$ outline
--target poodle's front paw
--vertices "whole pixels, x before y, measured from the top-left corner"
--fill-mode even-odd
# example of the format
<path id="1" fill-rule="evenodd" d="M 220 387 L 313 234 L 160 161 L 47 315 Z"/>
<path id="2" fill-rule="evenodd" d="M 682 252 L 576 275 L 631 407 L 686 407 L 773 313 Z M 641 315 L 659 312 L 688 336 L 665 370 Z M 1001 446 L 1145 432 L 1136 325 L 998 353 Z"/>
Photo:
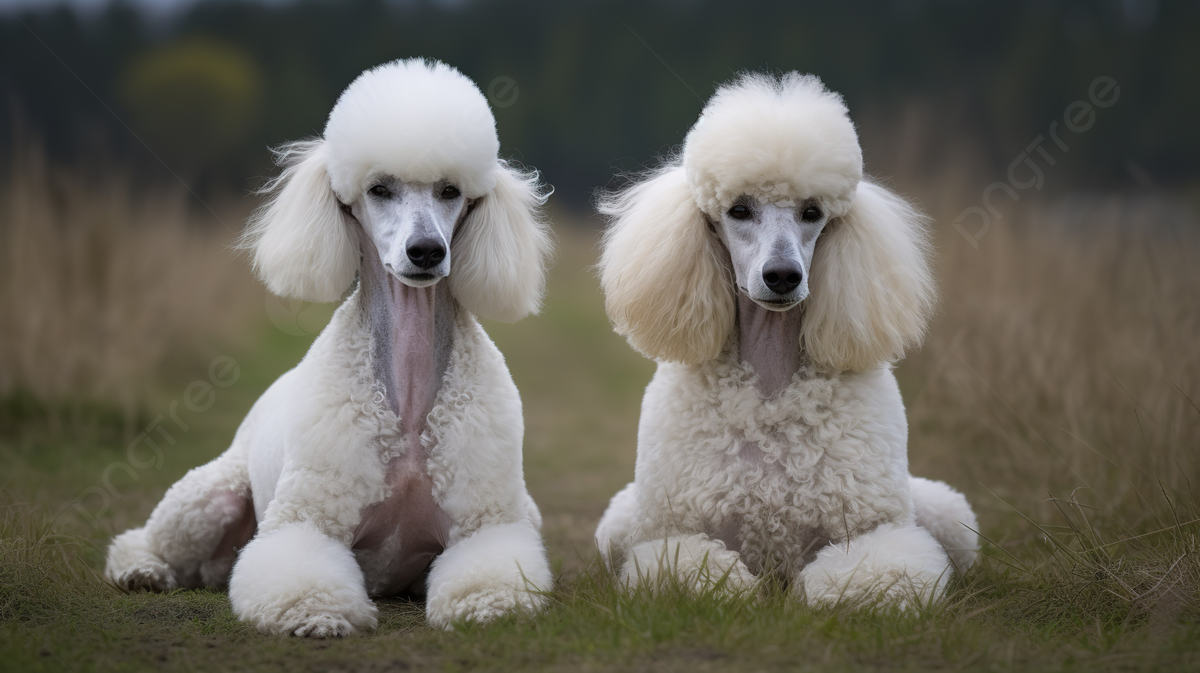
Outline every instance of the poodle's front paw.
<path id="1" fill-rule="evenodd" d="M 376 608 L 366 593 L 361 570 L 349 549 L 304 523 L 264 533 L 254 540 L 243 550 L 234 568 L 230 582 L 230 598 L 235 614 L 264 633 L 324 638 L 345 636 L 357 630 L 371 630 L 377 625 Z"/>
<path id="2" fill-rule="evenodd" d="M 724 543 L 701 534 L 694 534 L 640 542 L 629 549 L 619 579 L 628 590 L 642 584 L 654 592 L 662 589 L 672 576 L 696 594 L 714 590 L 736 594 L 752 591 L 757 584 L 757 579 L 741 559 L 737 552 L 726 549 Z"/>
<path id="3" fill-rule="evenodd" d="M 427 618 L 431 625 L 441 628 L 449 628 L 454 622 L 467 621 L 486 623 L 515 612 L 533 613 L 545 608 L 546 598 L 539 593 L 510 586 L 496 586 L 484 588 L 464 595 L 448 596 L 443 594 L 427 603 Z"/>
<path id="4" fill-rule="evenodd" d="M 171 568 L 161 557 L 151 551 L 146 544 L 144 529 L 134 529 L 117 536 L 113 541 L 108 551 L 105 574 L 118 588 L 127 591 L 138 591 L 143 590 L 165 592 L 177 588 L 178 584 Z"/>
<path id="5" fill-rule="evenodd" d="M 250 602 L 242 591 L 235 596 L 231 589 L 231 601 L 238 617 L 250 623 L 262 633 L 270 635 L 290 635 L 323 639 L 345 637 L 359 630 L 372 630 L 377 624 L 376 607 L 365 595 L 360 598 L 334 595 L 309 588 L 306 592 L 301 590 L 291 594 L 283 592 L 270 596 L 262 596 L 257 604 Z"/>
<path id="6" fill-rule="evenodd" d="M 331 638 L 341 638 L 349 635 L 355 631 L 354 626 L 347 620 L 340 616 L 328 614 L 315 614 L 301 620 L 299 626 L 292 631 L 293 635 L 300 637 L 308 637 L 320 639 Z"/>
<path id="7" fill-rule="evenodd" d="M 128 591 L 139 591 L 168 592 L 177 588 L 177 583 L 169 567 L 164 563 L 156 561 L 148 561 L 144 567 L 129 569 L 112 579 L 119 588 Z"/>
<path id="8" fill-rule="evenodd" d="M 429 574 L 426 609 L 428 623 L 439 628 L 449 628 L 455 621 L 489 622 L 512 612 L 537 612 L 546 606 L 546 599 L 542 592 L 550 589 L 553 581 L 540 536 L 528 522 L 487 526 L 447 549 L 434 563 Z"/>
<path id="9" fill-rule="evenodd" d="M 793 586 L 795 591 L 800 592 L 810 605 L 891 605 L 905 610 L 932 603 L 944 594 L 951 572 L 950 559 L 935 539 L 925 530 L 914 525 L 906 526 L 885 524 L 846 543 L 831 544 L 820 551 L 815 560 L 802 570 Z"/>

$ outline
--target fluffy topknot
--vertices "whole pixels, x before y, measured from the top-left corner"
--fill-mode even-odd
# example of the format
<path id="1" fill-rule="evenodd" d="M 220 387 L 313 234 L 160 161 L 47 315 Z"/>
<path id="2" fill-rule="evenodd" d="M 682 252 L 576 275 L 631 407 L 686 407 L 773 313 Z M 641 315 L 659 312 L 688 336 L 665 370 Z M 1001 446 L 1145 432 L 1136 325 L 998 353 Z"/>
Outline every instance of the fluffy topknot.
<path id="1" fill-rule="evenodd" d="M 334 190 L 345 203 L 354 199 L 363 188 L 368 171 L 387 172 L 404 181 L 431 182 L 448 178 L 470 199 L 489 193 L 495 185 L 499 145 L 495 121 L 485 97 L 474 83 L 456 69 L 441 62 L 416 58 L 394 61 L 363 72 L 344 90 L 331 112 L 324 132 L 328 170 Z"/>
<path id="2" fill-rule="evenodd" d="M 685 139 L 682 161 L 693 196 L 701 210 L 714 219 L 744 193 L 760 200 L 792 205 L 803 198 L 816 198 L 834 218 L 848 212 L 864 169 L 857 134 L 841 96 L 827 89 L 818 77 L 791 72 L 780 77 L 759 73 L 746 73 L 718 89 Z"/>

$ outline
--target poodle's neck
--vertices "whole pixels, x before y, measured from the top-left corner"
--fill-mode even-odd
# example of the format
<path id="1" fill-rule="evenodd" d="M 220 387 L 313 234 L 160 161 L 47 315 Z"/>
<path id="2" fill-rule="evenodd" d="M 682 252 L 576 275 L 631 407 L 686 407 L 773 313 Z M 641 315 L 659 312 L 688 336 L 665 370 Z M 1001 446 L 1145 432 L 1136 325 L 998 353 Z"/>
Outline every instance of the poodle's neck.
<path id="1" fill-rule="evenodd" d="M 761 307 L 743 294 L 738 292 L 737 317 L 739 353 L 741 361 L 750 366 L 758 376 L 757 385 L 759 392 L 765 397 L 769 397 L 787 386 L 802 364 L 799 343 L 801 328 L 801 311 L 797 307 L 782 313 L 770 311 Z"/>
<path id="2" fill-rule="evenodd" d="M 406 286 L 384 269 L 373 244 L 365 240 L 363 250 L 361 307 L 370 323 L 373 373 L 385 390 L 389 406 L 399 418 L 401 433 L 409 439 L 409 443 L 419 448 L 419 438 L 425 428 L 427 416 L 434 404 L 450 359 L 454 336 L 455 303 L 445 280 L 425 289 Z"/>

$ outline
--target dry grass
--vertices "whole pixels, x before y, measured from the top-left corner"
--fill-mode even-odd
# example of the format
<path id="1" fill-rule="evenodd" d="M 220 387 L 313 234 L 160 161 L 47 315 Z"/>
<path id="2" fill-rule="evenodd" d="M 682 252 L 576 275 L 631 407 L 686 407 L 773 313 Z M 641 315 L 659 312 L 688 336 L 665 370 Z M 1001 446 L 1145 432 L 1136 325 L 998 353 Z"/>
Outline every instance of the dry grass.
<path id="1" fill-rule="evenodd" d="M 95 583 L 95 574 L 81 559 L 80 546 L 74 540 L 58 535 L 40 507 L 13 503 L 6 498 L 0 505 L 0 584 L 0 622 L 48 622 L 55 612 L 70 604 L 72 599 L 88 594 L 88 585 Z"/>
<path id="2" fill-rule="evenodd" d="M 998 545 L 990 553 L 1029 576 L 1044 591 L 1026 607 L 1060 612 L 1104 599 L 1129 619 L 1200 614 L 1199 501 L 1192 485 L 1200 486 L 1200 407 L 1200 301 L 1200 267 L 1193 262 L 1200 251 L 1200 236 L 1194 215 L 1173 200 L 1112 197 L 1034 205 L 1006 214 L 974 248 L 949 227 L 941 231 L 943 309 L 922 351 L 904 364 L 901 373 L 908 384 L 913 472 L 944 478 L 967 490 L 981 515 L 982 532 Z"/>
<path id="3" fill-rule="evenodd" d="M 116 405 L 129 423 L 145 402 L 156 371 L 170 353 L 185 352 L 199 339 L 233 335 L 246 321 L 245 309 L 262 295 L 247 272 L 226 246 L 234 235 L 219 225 L 188 213 L 186 192 L 177 186 L 136 196 L 129 179 L 119 175 L 50 168 L 37 151 L 19 151 L 0 191 L 0 311 L 6 317 L 0 324 L 0 398 L 24 393 L 48 408 L 52 422 L 60 409 L 100 401 Z"/>
<path id="4" fill-rule="evenodd" d="M 1114 511 L 1130 513 L 1127 523 L 1167 525 L 1196 499 L 1192 488 L 1200 466 L 1194 450 L 1200 443 L 1200 301 L 1200 267 L 1194 263 L 1200 244 L 1195 220 L 1162 202 L 1109 200 L 1029 208 L 1011 223 L 993 228 L 974 251 L 950 231 L 943 236 L 943 310 L 921 352 L 904 365 L 911 379 L 920 380 L 909 421 L 921 427 L 914 450 L 924 460 L 953 463 L 961 476 L 991 485 L 999 495 L 1027 503 L 1051 492 L 1067 496 L 1073 488 L 1084 488 Z"/>

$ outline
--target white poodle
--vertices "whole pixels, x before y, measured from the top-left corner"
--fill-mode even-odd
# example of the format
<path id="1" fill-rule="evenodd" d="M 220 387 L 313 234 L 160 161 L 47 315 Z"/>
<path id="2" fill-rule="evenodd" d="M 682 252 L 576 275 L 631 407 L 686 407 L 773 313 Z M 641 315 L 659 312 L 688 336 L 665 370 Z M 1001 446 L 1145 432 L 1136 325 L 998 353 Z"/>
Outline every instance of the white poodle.
<path id="1" fill-rule="evenodd" d="M 328 637 L 376 626 L 376 608 L 370 597 L 425 590 L 429 623 L 444 627 L 456 620 L 485 621 L 509 612 L 541 608 L 552 579 L 540 533 L 541 516 L 525 487 L 522 464 L 523 419 L 520 399 L 502 356 L 477 322 L 476 315 L 512 322 L 538 309 L 551 237 L 538 212 L 544 199 L 535 174 L 522 174 L 499 159 L 495 122 L 485 99 L 473 82 L 445 64 L 415 59 L 393 62 L 363 73 L 342 94 L 329 117 L 323 138 L 291 144 L 280 152 L 286 170 L 268 187 L 274 197 L 256 216 L 246 236 L 256 269 L 274 293 L 314 301 L 335 301 L 357 283 L 301 363 L 274 383 L 252 408 L 225 454 L 187 474 L 167 492 L 145 526 L 117 536 L 108 553 L 106 575 L 124 589 L 228 586 L 234 612 L 266 633 Z"/>
<path id="2" fill-rule="evenodd" d="M 746 588 L 764 574 L 776 574 L 811 604 L 872 600 L 908 606 L 940 597 L 954 566 L 963 572 L 975 561 L 977 522 L 965 498 L 945 484 L 909 476 L 905 411 L 891 365 L 920 340 L 935 300 L 925 222 L 903 199 L 862 178 L 862 151 L 843 100 L 814 77 L 791 73 L 779 78 L 749 73 L 718 89 L 687 136 L 681 158 L 602 202 L 601 211 L 610 218 L 600 268 L 608 315 L 634 348 L 660 362 L 642 403 L 635 481 L 615 495 L 595 534 L 601 551 L 626 582 L 646 581 L 668 572 L 697 587 L 724 579 L 726 587 Z"/>

